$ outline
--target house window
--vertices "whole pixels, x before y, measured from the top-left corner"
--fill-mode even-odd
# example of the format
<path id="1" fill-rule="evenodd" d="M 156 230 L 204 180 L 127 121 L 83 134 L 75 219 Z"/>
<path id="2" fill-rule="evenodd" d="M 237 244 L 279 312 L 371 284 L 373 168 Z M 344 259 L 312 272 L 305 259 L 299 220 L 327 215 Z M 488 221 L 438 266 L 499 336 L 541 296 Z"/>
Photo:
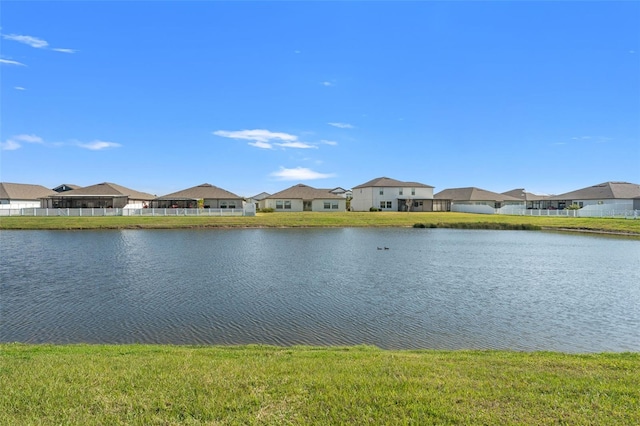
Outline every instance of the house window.
<path id="1" fill-rule="evenodd" d="M 379 195 L 384 195 L 384 190 L 381 188 L 379 191 Z"/>
<path id="2" fill-rule="evenodd" d="M 424 206 L 423 205 L 423 201 L 415 201 L 414 203 L 414 207 Z"/>
<path id="3" fill-rule="evenodd" d="M 285 202 L 284 200 L 284 209 L 289 209 L 290 211 L 291 207 L 291 202 L 290 200 L 286 200 Z"/>
<path id="4" fill-rule="evenodd" d="M 399 190 L 399 195 L 403 196 L 401 195 L 403 195 L 403 190 L 401 187 Z"/>
<path id="5" fill-rule="evenodd" d="M 415 196 L 415 188 L 412 188 L 411 191 L 411 195 L 414 196 Z"/>
<path id="6" fill-rule="evenodd" d="M 330 209 L 331 207 L 330 202 L 324 202 L 324 209 Z"/>
<path id="7" fill-rule="evenodd" d="M 391 201 L 387 201 L 386 204 L 386 208 L 391 209 L 392 207 L 392 203 Z"/>
<path id="8" fill-rule="evenodd" d="M 339 206 L 338 202 L 332 202 L 331 207 L 333 209 L 338 209 L 339 207 Z"/>
<path id="9" fill-rule="evenodd" d="M 386 204 L 386 202 L 384 201 L 380 201 L 380 208 L 383 209 L 385 208 Z"/>
<path id="10" fill-rule="evenodd" d="M 276 209 L 283 209 L 283 201 L 281 200 L 277 200 L 276 203 Z"/>
<path id="11" fill-rule="evenodd" d="M 229 208 L 231 209 L 235 209 L 236 207 L 236 206 L 235 202 L 231 201 L 230 203 L 229 201 Z"/>
<path id="12" fill-rule="evenodd" d="M 220 204 L 220 208 L 222 209 L 226 209 L 227 207 L 227 202 L 225 201 L 221 201 Z"/>

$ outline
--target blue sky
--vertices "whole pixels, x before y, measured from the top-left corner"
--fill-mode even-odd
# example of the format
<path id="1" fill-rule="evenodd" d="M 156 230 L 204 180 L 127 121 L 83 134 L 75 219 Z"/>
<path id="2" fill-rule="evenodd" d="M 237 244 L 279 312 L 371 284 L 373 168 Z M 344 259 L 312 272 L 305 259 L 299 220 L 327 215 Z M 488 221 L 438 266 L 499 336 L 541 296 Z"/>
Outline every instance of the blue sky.
<path id="1" fill-rule="evenodd" d="M 84 186 L 107 181 L 159 196 L 207 182 L 243 196 L 276 192 L 297 183 L 326 188 L 349 188 L 381 176 L 433 185 L 436 192 L 449 188 L 473 186 L 498 192 L 521 188 L 538 193 L 560 193 L 607 181 L 640 181 L 640 2 L 299 2 L 3 1 L 0 7 L 1 136 L 0 181 L 54 186 L 67 182 Z"/>

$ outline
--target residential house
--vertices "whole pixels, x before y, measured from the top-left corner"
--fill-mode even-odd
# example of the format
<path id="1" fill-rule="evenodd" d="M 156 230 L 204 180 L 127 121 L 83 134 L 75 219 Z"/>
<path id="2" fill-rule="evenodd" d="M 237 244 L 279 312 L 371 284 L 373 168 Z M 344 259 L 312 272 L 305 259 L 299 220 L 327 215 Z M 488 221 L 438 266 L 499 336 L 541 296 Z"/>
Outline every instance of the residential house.
<path id="1" fill-rule="evenodd" d="M 352 191 L 340 187 L 336 187 L 336 188 L 330 190 L 329 192 L 333 194 L 341 196 L 345 198 L 352 198 Z"/>
<path id="2" fill-rule="evenodd" d="M 548 200 L 550 196 L 548 195 L 540 195 L 529 192 L 524 189 L 520 188 L 521 189 L 514 189 L 510 191 L 504 192 L 501 194 L 517 198 L 525 203 L 525 207 L 528 209 L 547 209 L 549 204 Z"/>
<path id="3" fill-rule="evenodd" d="M 331 193 L 329 189 L 318 189 L 302 184 L 298 184 L 289 188 L 269 196 L 260 201 L 260 209 L 271 208 L 278 212 L 300 212 L 304 211 L 327 212 L 346 212 L 346 198 Z"/>
<path id="4" fill-rule="evenodd" d="M 41 198 L 57 193 L 50 189 L 40 185 L 13 183 L 0 182 L 0 209 L 40 208 L 42 205 Z"/>
<path id="5" fill-rule="evenodd" d="M 256 212 L 260 207 L 259 206 L 260 201 L 261 201 L 267 197 L 269 197 L 271 194 L 264 192 L 260 193 L 251 197 L 247 200 L 247 203 L 250 203 L 254 204 Z"/>
<path id="6" fill-rule="evenodd" d="M 115 184 L 106 182 L 90 186 L 79 188 L 43 197 L 43 207 L 54 208 L 140 208 L 147 207 L 155 197 L 154 195 L 138 191 Z"/>
<path id="7" fill-rule="evenodd" d="M 601 206 L 615 210 L 632 210 L 638 208 L 638 197 L 640 197 L 640 185 L 626 182 L 606 182 L 555 196 L 549 197 L 550 207 L 552 208 L 563 209 L 575 204 L 580 207 L 595 206 Z"/>
<path id="8" fill-rule="evenodd" d="M 244 199 L 237 195 L 228 191 L 210 184 L 205 183 L 200 185 L 156 198 L 152 201 L 152 207 L 157 208 L 199 208 L 198 202 L 202 199 L 201 204 L 203 208 L 226 209 L 243 209 L 244 205 Z"/>
<path id="9" fill-rule="evenodd" d="M 463 188 L 454 188 L 441 191 L 434 195 L 434 198 L 440 200 L 447 200 L 451 202 L 451 211 L 466 211 L 480 213 L 493 213 L 495 209 L 507 206 L 524 206 L 524 200 L 511 196 L 497 193 L 474 187 L 465 187 Z M 464 206 L 480 206 L 478 207 L 465 210 Z"/>
<path id="10" fill-rule="evenodd" d="M 386 177 L 380 177 L 354 187 L 352 190 L 351 211 L 369 211 L 373 208 L 385 211 L 434 211 L 433 186 L 428 185 L 416 182 L 406 182 L 400 181 Z"/>

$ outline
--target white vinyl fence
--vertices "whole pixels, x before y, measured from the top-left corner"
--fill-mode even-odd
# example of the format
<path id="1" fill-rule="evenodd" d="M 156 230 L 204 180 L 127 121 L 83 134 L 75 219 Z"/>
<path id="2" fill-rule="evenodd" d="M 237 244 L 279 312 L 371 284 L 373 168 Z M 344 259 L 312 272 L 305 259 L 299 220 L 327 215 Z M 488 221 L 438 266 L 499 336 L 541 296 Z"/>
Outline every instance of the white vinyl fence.
<path id="1" fill-rule="evenodd" d="M 522 206 L 506 206 L 497 209 L 486 205 L 474 205 L 454 204 L 450 211 L 483 214 L 496 214 L 511 215 L 534 216 L 580 217 L 601 217 L 635 219 L 640 217 L 640 210 L 629 209 L 626 205 L 616 206 L 615 204 L 601 205 L 589 205 L 577 210 L 565 209 L 527 209 Z"/>
<path id="2" fill-rule="evenodd" d="M 255 216 L 255 210 L 249 206 L 244 209 L 180 209 L 176 208 L 156 209 L 152 208 L 130 209 L 108 208 L 33 208 L 8 209 L 0 209 L 0 216 L 36 216 L 45 217 L 70 216 L 77 217 L 124 216 Z"/>

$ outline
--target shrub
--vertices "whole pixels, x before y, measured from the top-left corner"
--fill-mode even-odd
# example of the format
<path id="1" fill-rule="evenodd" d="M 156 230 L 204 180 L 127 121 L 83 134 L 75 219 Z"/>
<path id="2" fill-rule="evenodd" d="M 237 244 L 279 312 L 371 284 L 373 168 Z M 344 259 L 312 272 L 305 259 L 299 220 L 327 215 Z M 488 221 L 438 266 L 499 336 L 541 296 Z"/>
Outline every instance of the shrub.
<path id="1" fill-rule="evenodd" d="M 274 212 L 274 208 L 269 207 L 269 208 L 258 209 L 257 211 L 263 213 L 270 213 Z"/>

